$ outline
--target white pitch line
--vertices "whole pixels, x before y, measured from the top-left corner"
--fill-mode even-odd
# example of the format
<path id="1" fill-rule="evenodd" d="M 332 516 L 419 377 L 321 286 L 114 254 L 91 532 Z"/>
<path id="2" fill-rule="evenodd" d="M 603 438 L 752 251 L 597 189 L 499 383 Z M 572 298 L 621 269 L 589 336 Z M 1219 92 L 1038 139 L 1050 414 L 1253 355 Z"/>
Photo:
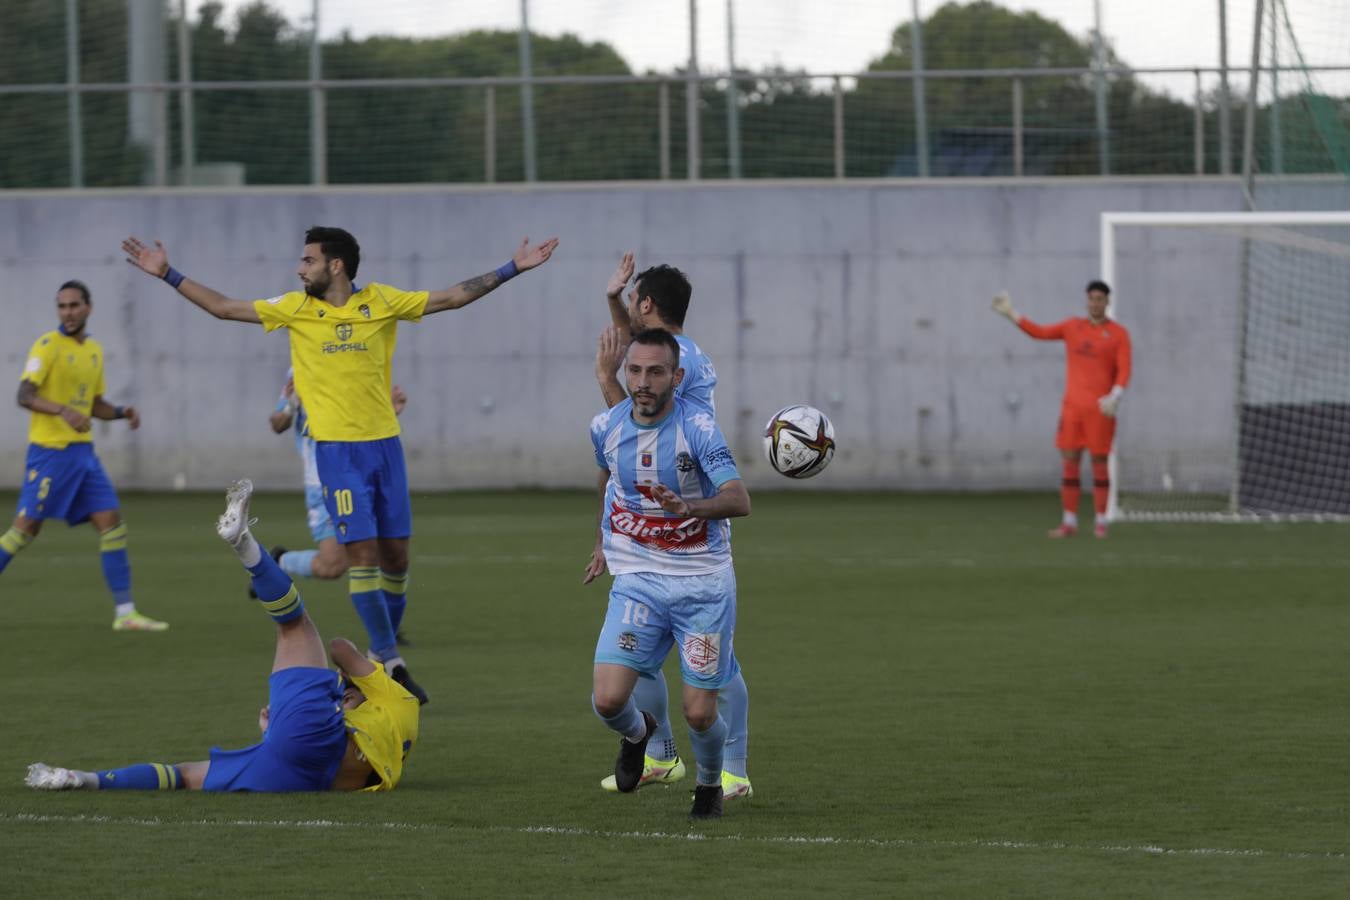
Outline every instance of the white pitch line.
<path id="1" fill-rule="evenodd" d="M 503 833 L 611 839 L 737 842 L 793 846 L 850 846 L 876 848 L 943 849 L 980 849 L 1085 852 L 1158 856 L 1346 860 L 1350 855 L 1344 852 L 1279 851 L 1255 848 L 1174 848 L 1149 845 L 1100 845 L 1004 840 L 973 840 L 956 841 L 868 838 L 849 838 L 826 836 L 779 836 L 711 835 L 694 832 L 611 831 L 559 826 L 462 826 L 431 823 L 375 822 L 352 822 L 320 819 L 304 820 L 203 819 L 187 820 L 82 815 L 0 814 L 0 822 L 111 825 L 150 827 L 173 827 L 177 826 L 298 829 L 378 829 L 404 831 Z"/>

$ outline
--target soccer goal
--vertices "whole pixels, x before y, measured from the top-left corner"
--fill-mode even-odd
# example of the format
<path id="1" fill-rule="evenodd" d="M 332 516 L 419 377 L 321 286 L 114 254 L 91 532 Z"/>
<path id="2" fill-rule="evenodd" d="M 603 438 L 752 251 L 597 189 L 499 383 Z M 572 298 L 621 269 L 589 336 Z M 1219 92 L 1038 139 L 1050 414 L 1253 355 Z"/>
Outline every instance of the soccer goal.
<path id="1" fill-rule="evenodd" d="M 1112 313 L 1132 332 L 1135 374 L 1124 402 L 1112 460 L 1111 519 L 1129 521 L 1230 521 L 1291 520 L 1350 521 L 1350 212 L 1148 213 L 1107 212 L 1101 215 L 1101 272 L 1113 289 Z"/>

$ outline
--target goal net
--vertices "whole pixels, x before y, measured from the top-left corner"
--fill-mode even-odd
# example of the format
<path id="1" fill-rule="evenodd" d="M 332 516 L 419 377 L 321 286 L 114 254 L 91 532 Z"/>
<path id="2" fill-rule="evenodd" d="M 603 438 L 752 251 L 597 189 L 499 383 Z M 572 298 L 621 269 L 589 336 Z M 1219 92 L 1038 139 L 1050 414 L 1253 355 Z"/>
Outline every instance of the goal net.
<path id="1" fill-rule="evenodd" d="M 1135 375 L 1122 407 L 1113 460 L 1111 518 L 1119 520 L 1228 520 L 1293 519 L 1350 521 L 1350 212 L 1104 213 L 1101 220 L 1102 273 L 1113 288 L 1112 313 L 1132 332 Z"/>

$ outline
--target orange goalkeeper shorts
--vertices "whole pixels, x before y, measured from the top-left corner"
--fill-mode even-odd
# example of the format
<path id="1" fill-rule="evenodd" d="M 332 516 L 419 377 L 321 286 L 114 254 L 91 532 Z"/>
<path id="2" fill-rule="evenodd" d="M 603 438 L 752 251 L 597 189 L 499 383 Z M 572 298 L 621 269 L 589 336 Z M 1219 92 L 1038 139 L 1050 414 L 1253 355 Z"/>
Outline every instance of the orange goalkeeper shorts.
<path id="1" fill-rule="evenodd" d="M 1091 406 L 1072 405 L 1066 402 L 1061 408 L 1056 441 L 1056 447 L 1061 450 L 1087 450 L 1092 456 L 1106 456 L 1111 452 L 1116 426 L 1116 419 L 1103 414 L 1094 402 Z"/>

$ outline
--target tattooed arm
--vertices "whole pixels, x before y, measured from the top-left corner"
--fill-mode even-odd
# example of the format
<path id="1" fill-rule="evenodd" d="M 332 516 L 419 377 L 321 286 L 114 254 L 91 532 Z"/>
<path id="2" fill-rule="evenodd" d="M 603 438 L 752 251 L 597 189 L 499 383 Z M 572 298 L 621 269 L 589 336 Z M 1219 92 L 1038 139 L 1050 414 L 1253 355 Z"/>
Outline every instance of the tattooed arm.
<path id="1" fill-rule="evenodd" d="M 488 293 L 515 274 L 537 267 L 547 261 L 558 244 L 558 238 L 552 238 L 538 245 L 531 246 L 527 238 L 521 242 L 510 263 L 500 269 L 461 282 L 445 290 L 430 292 L 423 315 L 465 306 Z M 507 267 L 513 267 L 515 271 L 502 274 Z"/>

